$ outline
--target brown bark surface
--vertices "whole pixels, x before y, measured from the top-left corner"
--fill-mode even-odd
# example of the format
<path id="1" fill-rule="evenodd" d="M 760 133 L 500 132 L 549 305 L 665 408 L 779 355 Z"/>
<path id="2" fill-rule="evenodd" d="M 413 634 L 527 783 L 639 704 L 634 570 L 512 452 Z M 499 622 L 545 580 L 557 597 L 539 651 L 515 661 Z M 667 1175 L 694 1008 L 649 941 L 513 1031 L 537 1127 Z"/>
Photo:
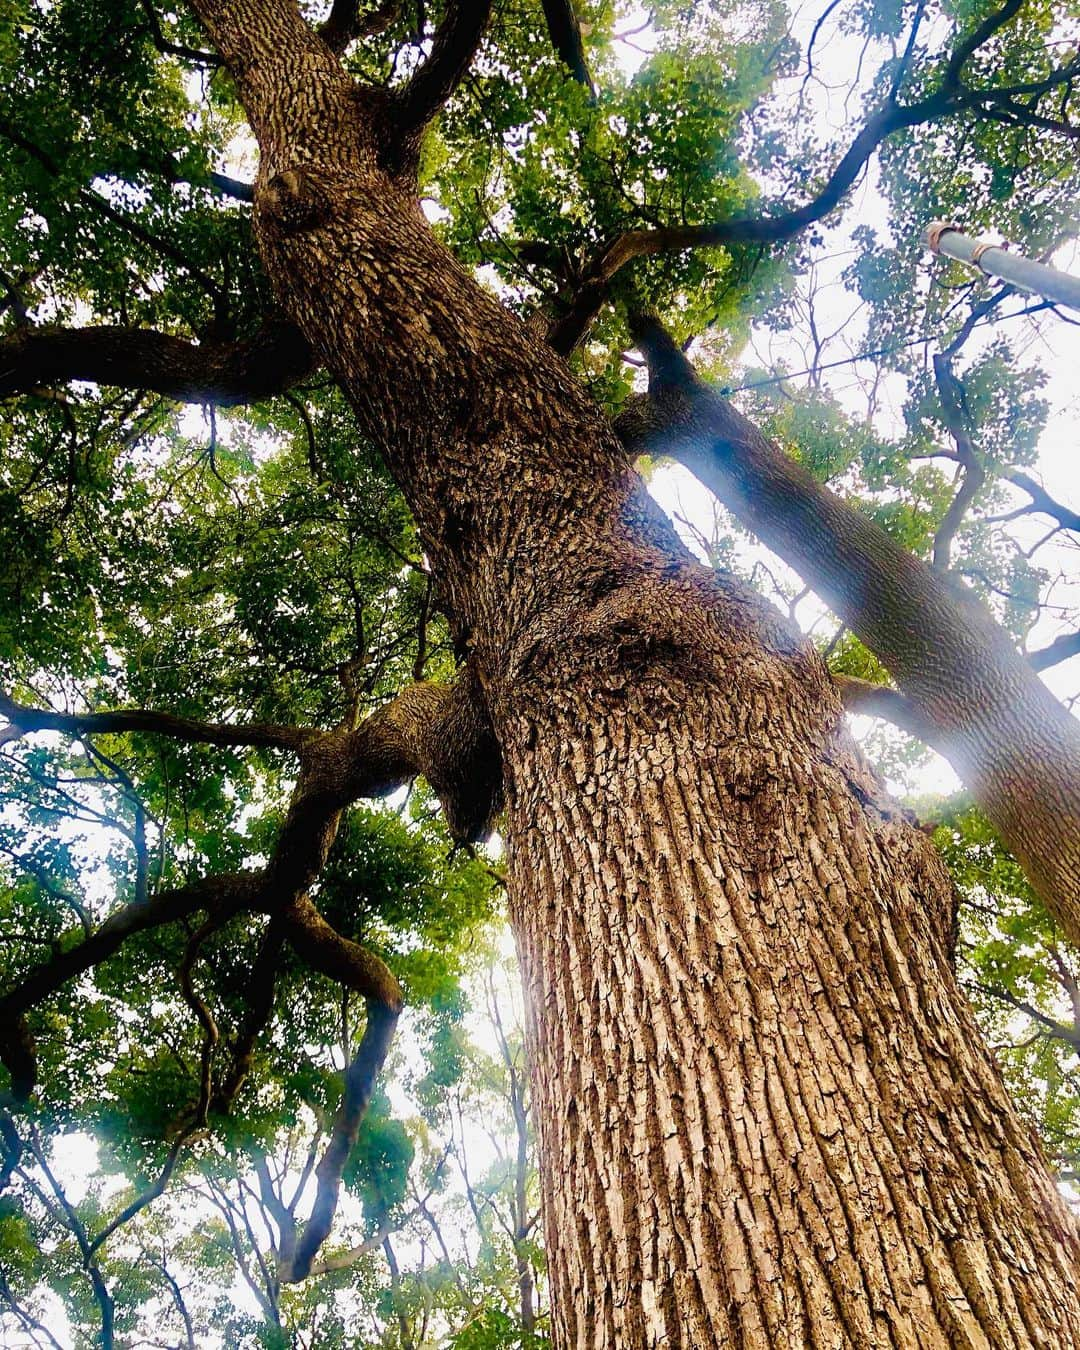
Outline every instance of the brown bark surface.
<path id="1" fill-rule="evenodd" d="M 1030 1139 L 1008 1102 L 951 973 L 951 887 L 926 840 L 886 804 L 842 734 L 837 699 L 819 662 L 759 599 L 692 565 L 649 500 L 603 417 L 559 360 L 479 287 L 429 234 L 411 185 L 382 167 L 399 163 L 375 94 L 356 91 L 292 5 L 196 0 L 235 78 L 262 149 L 255 212 L 265 263 L 282 305 L 347 392 L 362 431 L 378 443 L 414 512 L 460 643 L 468 647 L 502 752 L 508 800 L 511 912 L 528 980 L 556 1346 L 1073 1346 L 1080 1343 L 1077 1233 Z"/>
<path id="2" fill-rule="evenodd" d="M 522 700 L 506 731 L 514 917 L 528 984 L 556 1344 L 561 1347 L 999 1347 L 1080 1345 L 1077 1236 L 1031 1138 L 1010 1107 L 950 966 L 951 887 L 928 841 L 882 798 L 848 741 L 816 657 L 768 649 L 738 596 L 711 605 L 712 648 L 692 674 L 660 659 L 634 669 L 593 659 Z"/>

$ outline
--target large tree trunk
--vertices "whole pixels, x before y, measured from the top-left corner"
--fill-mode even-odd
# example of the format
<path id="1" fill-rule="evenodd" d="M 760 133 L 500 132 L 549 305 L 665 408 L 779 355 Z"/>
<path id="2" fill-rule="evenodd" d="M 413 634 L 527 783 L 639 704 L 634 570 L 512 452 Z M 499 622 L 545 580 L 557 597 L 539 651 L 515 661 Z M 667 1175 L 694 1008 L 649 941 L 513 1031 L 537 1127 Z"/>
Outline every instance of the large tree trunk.
<path id="1" fill-rule="evenodd" d="M 255 203 L 263 257 L 282 304 L 347 392 L 362 431 L 378 443 L 413 509 L 460 643 L 470 649 L 502 750 L 508 795 L 511 910 L 528 982 L 557 1347 L 933 1345 L 1078 1345 L 1077 1234 L 1030 1137 L 1013 1113 L 956 986 L 949 962 L 950 887 L 927 842 L 885 804 L 844 738 L 836 696 L 818 660 L 762 601 L 691 563 L 631 471 L 605 419 L 558 359 L 474 283 L 429 234 L 410 185 L 385 173 L 387 130 L 289 3 L 196 0 L 235 76 L 263 151 Z"/>
<path id="2" fill-rule="evenodd" d="M 722 594 L 711 603 L 712 653 L 694 672 L 651 657 L 625 660 L 615 642 L 519 691 L 516 714 L 500 719 L 510 782 L 509 827 L 514 922 L 528 984 L 555 1342 L 558 1347 L 800 1347 L 1077 1346 L 1080 1342 L 1077 1236 L 1027 1130 L 1016 1118 L 954 978 L 950 960 L 951 888 L 927 840 L 884 801 L 846 739 L 835 698 L 812 654 L 780 652 L 746 620 L 748 603 Z"/>

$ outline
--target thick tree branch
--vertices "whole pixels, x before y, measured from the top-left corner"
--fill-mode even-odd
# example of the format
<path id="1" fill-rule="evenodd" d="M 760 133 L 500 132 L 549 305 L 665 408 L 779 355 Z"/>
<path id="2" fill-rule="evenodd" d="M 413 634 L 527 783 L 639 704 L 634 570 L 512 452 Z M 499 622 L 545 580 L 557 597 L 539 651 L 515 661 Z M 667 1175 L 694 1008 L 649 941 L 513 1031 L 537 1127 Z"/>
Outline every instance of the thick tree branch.
<path id="1" fill-rule="evenodd" d="M 409 688 L 354 729 L 304 733 L 292 747 L 300 752 L 300 771 L 286 817 L 265 869 L 259 872 L 220 875 L 122 907 L 79 945 L 41 964 L 0 1000 L 0 1059 L 11 1073 L 11 1097 L 19 1102 L 27 1100 L 37 1079 L 34 1042 L 23 1016 L 69 981 L 111 956 L 129 936 L 204 911 L 215 927 L 242 910 L 264 911 L 282 920 L 266 950 L 268 992 L 258 1001 L 227 1087 L 230 1097 L 238 1087 L 272 995 L 272 971 L 283 934 L 294 944 L 304 944 L 303 958 L 369 998 L 396 1008 L 396 983 L 386 983 L 383 964 L 332 932 L 305 898 L 329 856 L 343 809 L 359 797 L 383 795 L 422 772 L 442 800 L 450 831 L 460 839 L 476 839 L 487 829 L 501 799 L 501 761 L 475 676 L 467 667 L 451 687 L 423 683 Z M 63 729 L 87 729 L 80 719 L 64 720 Z M 11 704 L 20 716 L 33 712 Z"/>
<path id="2" fill-rule="evenodd" d="M 447 101 L 467 72 L 478 47 L 491 12 L 492 0 L 450 0 L 443 20 L 435 34 L 430 54 L 395 98 L 392 114 L 393 131 L 404 147 L 414 141 Z"/>
<path id="3" fill-rule="evenodd" d="M 573 0 L 543 0 L 543 8 L 549 34 L 555 51 L 577 81 L 592 90 L 592 82 L 585 56 L 581 30 L 574 7 Z"/>
<path id="4" fill-rule="evenodd" d="M 1080 632 L 1064 633 L 1043 648 L 1028 654 L 1027 661 L 1037 671 L 1048 669 L 1080 653 Z"/>
<path id="5" fill-rule="evenodd" d="M 915 738 L 931 744 L 935 732 L 919 714 L 909 699 L 892 687 L 856 677 L 840 674 L 833 674 L 845 711 L 854 714 L 883 718 Z"/>
<path id="6" fill-rule="evenodd" d="M 1051 694 L 978 599 L 958 582 L 943 577 L 899 545 L 871 519 L 831 494 L 765 436 L 732 405 L 702 383 L 682 352 L 654 317 L 636 316 L 635 338 L 648 359 L 650 395 L 634 402 L 615 426 L 630 453 L 669 454 L 684 464 L 767 545 L 788 561 L 883 663 L 925 726 L 927 740 L 951 761 L 1072 941 L 1080 940 L 1080 899 L 1072 880 L 1080 867 L 1080 785 L 1074 767 L 1080 760 L 1080 727 Z"/>
<path id="7" fill-rule="evenodd" d="M 0 714 L 21 733 L 56 731 L 79 735 L 141 732 L 189 742 L 228 746 L 262 746 L 297 750 L 319 733 L 301 728 L 272 724 L 211 724 L 150 710 L 130 709 L 80 714 L 65 714 L 21 705 L 0 691 Z"/>
<path id="8" fill-rule="evenodd" d="M 319 35 L 335 54 L 342 55 L 353 41 L 366 37 L 374 36 L 383 31 L 395 20 L 401 8 L 400 0 L 384 0 L 369 14 L 361 16 L 359 0 L 334 0 L 329 16 L 318 30 Z"/>
<path id="9" fill-rule="evenodd" d="M 291 323 L 268 321 L 252 338 L 234 343 L 196 342 L 152 330 L 111 326 L 79 328 L 21 328 L 0 340 L 0 398 L 32 392 L 40 388 L 80 381 L 155 392 L 181 401 L 231 406 L 261 401 L 284 392 L 311 372 L 315 360 L 306 342 Z"/>

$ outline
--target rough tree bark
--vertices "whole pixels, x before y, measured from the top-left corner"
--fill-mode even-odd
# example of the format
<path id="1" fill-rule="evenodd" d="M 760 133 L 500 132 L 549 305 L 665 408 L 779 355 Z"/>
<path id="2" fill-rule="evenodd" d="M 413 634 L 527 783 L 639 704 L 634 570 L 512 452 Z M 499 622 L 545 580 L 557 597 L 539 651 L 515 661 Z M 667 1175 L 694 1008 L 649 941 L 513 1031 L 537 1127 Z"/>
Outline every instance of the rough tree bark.
<path id="1" fill-rule="evenodd" d="M 415 514 L 461 645 L 469 647 L 504 758 L 511 913 L 529 990 L 556 1346 L 1074 1346 L 1080 1339 L 1077 1233 L 1030 1136 L 1011 1109 L 951 972 L 951 888 L 927 841 L 888 805 L 845 738 L 835 692 L 815 655 L 757 598 L 689 561 L 631 470 L 609 426 L 560 360 L 482 291 L 429 234 L 392 123 L 404 101 L 410 138 L 447 71 L 428 71 L 400 95 L 356 89 L 290 2 L 196 0 L 196 6 L 235 81 L 262 150 L 254 214 L 265 265 L 283 307 L 347 392 L 362 431 L 380 445 Z"/>

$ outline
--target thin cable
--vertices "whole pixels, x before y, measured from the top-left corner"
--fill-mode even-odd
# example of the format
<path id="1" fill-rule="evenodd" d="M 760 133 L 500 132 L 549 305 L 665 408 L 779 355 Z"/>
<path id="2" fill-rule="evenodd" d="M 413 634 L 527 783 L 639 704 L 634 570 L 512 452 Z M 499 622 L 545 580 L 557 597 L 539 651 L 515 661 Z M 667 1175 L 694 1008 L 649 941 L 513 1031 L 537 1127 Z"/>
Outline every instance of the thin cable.
<path id="1" fill-rule="evenodd" d="M 854 356 L 761 380 L 748 382 L 737 386 L 723 386 L 717 392 L 723 397 L 729 397 L 738 392 L 770 386 L 803 376 L 893 354 L 917 345 L 925 345 L 938 340 L 933 337 L 920 337 L 910 339 L 894 346 L 872 350 Z M 1042 302 L 1007 315 L 986 318 L 972 326 L 972 330 L 985 326 L 1003 323 L 1009 320 L 1030 315 L 1055 306 L 1051 300 Z"/>

